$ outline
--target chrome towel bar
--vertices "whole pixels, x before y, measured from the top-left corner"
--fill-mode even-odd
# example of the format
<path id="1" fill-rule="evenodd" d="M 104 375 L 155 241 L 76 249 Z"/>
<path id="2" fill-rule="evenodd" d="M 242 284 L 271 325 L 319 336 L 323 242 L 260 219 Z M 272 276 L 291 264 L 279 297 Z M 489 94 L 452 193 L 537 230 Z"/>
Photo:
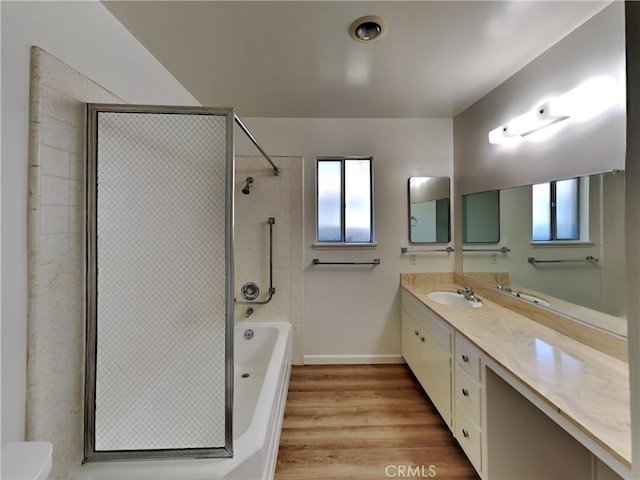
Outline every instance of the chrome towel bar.
<path id="1" fill-rule="evenodd" d="M 313 265 L 379 265 L 380 263 L 380 259 L 378 258 L 374 258 L 372 262 L 323 262 L 318 259 L 319 258 L 314 258 L 312 261 Z"/>
<path id="2" fill-rule="evenodd" d="M 423 249 L 419 249 L 411 250 L 410 251 L 408 247 L 401 247 L 401 252 L 402 254 L 407 253 L 411 253 L 432 252 L 445 252 L 450 253 L 454 251 L 454 248 L 453 248 L 449 246 L 445 248 Z"/>
<path id="3" fill-rule="evenodd" d="M 532 264 L 547 263 L 556 263 L 579 262 L 587 262 L 592 263 L 599 262 L 599 259 L 592 256 L 588 256 L 581 259 L 569 259 L 547 260 L 540 260 L 533 257 L 528 257 L 528 262 Z"/>
<path id="4" fill-rule="evenodd" d="M 510 248 L 506 247 L 500 247 L 502 248 L 490 249 L 471 249 L 463 248 L 463 252 L 491 252 L 506 253 L 511 251 Z"/>

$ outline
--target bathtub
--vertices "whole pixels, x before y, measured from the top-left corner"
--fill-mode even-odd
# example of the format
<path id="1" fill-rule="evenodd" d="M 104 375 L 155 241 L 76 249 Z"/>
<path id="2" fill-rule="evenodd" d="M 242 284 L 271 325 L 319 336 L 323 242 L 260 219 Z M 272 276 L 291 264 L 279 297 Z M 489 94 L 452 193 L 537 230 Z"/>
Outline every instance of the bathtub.
<path id="1" fill-rule="evenodd" d="M 271 479 L 274 475 L 291 367 L 291 325 L 287 323 L 260 323 L 238 322 L 234 330 L 234 365 L 233 458 L 140 460 L 130 461 L 88 462 L 74 472 L 70 479 L 135 480 L 140 479 L 157 480 L 196 479 L 236 479 L 240 480 Z M 249 328 L 255 334 L 249 341 L 243 334 Z"/>

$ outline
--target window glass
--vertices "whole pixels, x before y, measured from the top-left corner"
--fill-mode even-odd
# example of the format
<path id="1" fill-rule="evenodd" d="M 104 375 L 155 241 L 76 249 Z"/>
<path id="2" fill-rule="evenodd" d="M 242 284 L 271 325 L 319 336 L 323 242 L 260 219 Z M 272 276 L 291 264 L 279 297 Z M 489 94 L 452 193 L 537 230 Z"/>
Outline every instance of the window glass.
<path id="1" fill-rule="evenodd" d="M 318 240 L 327 242 L 332 241 L 341 241 L 342 224 L 341 205 L 342 163 L 339 161 L 319 161 L 317 170 L 318 198 Z"/>
<path id="2" fill-rule="evenodd" d="M 542 183 L 544 184 L 533 185 L 532 190 L 532 239 L 535 241 L 547 241 L 552 239 L 551 234 L 551 192 L 550 183 Z"/>
<path id="3" fill-rule="evenodd" d="M 579 181 L 576 177 L 571 179 L 554 181 L 532 186 L 532 241 L 557 241 L 580 240 Z"/>
<path id="4" fill-rule="evenodd" d="M 578 200 L 578 178 L 556 181 L 556 240 L 573 240 L 579 238 L 579 223 Z"/>
<path id="5" fill-rule="evenodd" d="M 371 243 L 374 241 L 373 223 L 372 158 L 318 158 L 317 163 L 317 242 Z"/>
<path id="6" fill-rule="evenodd" d="M 345 242 L 371 242 L 371 187 L 370 164 L 370 160 L 345 160 Z"/>

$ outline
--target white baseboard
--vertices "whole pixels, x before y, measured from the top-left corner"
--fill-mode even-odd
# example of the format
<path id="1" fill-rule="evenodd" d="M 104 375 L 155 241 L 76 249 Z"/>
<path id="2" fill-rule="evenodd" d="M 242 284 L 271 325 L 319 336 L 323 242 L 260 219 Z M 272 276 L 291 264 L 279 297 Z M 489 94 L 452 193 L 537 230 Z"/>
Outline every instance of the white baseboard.
<path id="1" fill-rule="evenodd" d="M 405 362 L 401 354 L 387 354 L 383 355 L 304 355 L 304 365 L 337 364 L 394 364 L 405 363 Z"/>

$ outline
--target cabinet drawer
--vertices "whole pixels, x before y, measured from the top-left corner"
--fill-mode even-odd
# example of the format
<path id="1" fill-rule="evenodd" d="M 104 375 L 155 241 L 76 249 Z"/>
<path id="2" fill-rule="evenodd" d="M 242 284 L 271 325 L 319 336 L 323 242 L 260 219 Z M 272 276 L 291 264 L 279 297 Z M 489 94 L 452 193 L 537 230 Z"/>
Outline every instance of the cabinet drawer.
<path id="1" fill-rule="evenodd" d="M 445 352 L 451 354 L 452 348 L 453 327 L 441 318 L 410 293 L 403 289 L 401 290 L 401 304 L 402 308 L 416 323 L 426 335 L 431 337 Z"/>
<path id="2" fill-rule="evenodd" d="M 459 365 L 476 380 L 481 381 L 481 367 L 480 352 L 461 337 L 461 335 L 456 335 L 455 350 L 456 363 Z"/>
<path id="3" fill-rule="evenodd" d="M 471 421 L 459 404 L 456 404 L 455 417 L 455 437 L 476 469 L 480 472 L 482 470 L 481 437 L 480 429 Z"/>
<path id="4" fill-rule="evenodd" d="M 456 365 L 455 370 L 455 400 L 465 412 L 473 423 L 479 427 L 483 427 L 481 420 L 481 387 L 475 380 L 470 377 L 460 365 Z"/>

